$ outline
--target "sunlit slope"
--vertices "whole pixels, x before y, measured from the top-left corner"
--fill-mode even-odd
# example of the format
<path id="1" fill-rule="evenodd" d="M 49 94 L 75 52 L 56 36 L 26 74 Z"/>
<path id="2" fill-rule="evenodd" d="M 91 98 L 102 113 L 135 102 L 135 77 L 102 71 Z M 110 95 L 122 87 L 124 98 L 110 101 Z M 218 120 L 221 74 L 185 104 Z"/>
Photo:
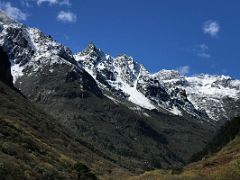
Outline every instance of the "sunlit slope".
<path id="1" fill-rule="evenodd" d="M 226 124 L 224 128 L 222 128 L 216 136 L 213 142 L 209 144 L 208 148 L 208 152 L 205 152 L 201 154 L 207 154 L 202 160 L 194 163 L 190 164 L 183 169 L 179 170 L 158 170 L 147 172 L 137 177 L 129 178 L 135 180 L 141 180 L 145 179 L 154 180 L 160 180 L 164 179 L 168 180 L 177 179 L 194 179 L 227 180 L 225 179 L 232 180 L 236 180 L 240 179 L 240 137 L 239 133 L 240 123 L 240 118 L 236 118 L 230 123 Z M 219 149 L 219 151 L 215 153 Z"/>

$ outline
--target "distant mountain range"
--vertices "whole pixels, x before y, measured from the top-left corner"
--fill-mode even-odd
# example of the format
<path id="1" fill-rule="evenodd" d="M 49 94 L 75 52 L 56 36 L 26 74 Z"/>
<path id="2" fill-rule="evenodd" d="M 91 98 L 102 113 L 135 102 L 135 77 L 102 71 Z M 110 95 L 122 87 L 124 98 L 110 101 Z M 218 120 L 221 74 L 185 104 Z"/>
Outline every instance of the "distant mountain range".
<path id="1" fill-rule="evenodd" d="M 155 109 L 162 112 L 164 111 L 176 115 L 183 116 L 187 114 L 198 118 L 211 119 L 217 121 L 223 119 L 230 119 L 238 114 L 226 111 L 228 104 L 235 104 L 239 109 L 240 87 L 240 80 L 235 80 L 228 76 L 215 76 L 204 74 L 194 77 L 186 77 L 182 75 L 177 71 L 173 70 L 162 70 L 152 75 L 144 66 L 139 64 L 131 57 L 124 55 L 114 58 L 104 53 L 93 44 L 91 44 L 83 51 L 74 56 L 81 66 L 94 78 L 101 88 L 109 92 L 110 99 L 117 99 L 115 100 L 124 99 L 140 107 L 152 110 Z"/>
<path id="2" fill-rule="evenodd" d="M 13 85 L 39 109 L 44 111 L 71 134 L 70 138 L 79 139 L 95 149 L 106 159 L 115 165 L 133 173 L 138 173 L 155 168 L 178 168 L 187 163 L 193 154 L 201 150 L 211 139 L 216 131 L 224 122 L 240 115 L 240 81 L 227 76 L 215 76 L 203 74 L 195 77 L 187 77 L 174 70 L 162 70 L 152 75 L 144 66 L 137 63 L 133 58 L 126 55 L 122 55 L 115 58 L 106 54 L 91 43 L 85 50 L 74 55 L 69 48 L 57 42 L 50 36 L 46 35 L 37 29 L 28 27 L 7 17 L 4 13 L 0 12 L 0 45 L 7 54 L 11 63 L 6 61 L 8 68 L 11 64 L 11 74 L 9 69 L 3 75 L 10 77 L 7 82 Z"/>
<path id="3" fill-rule="evenodd" d="M 0 39 L 0 43 L 9 53 L 12 63 L 12 72 L 15 84 L 19 78 L 25 74 L 35 73 L 41 70 L 42 67 L 48 65 L 50 69 L 52 64 L 73 64 L 75 69 L 88 72 L 94 79 L 101 90 L 106 91 L 107 96 L 115 102 L 124 100 L 133 103 L 128 107 L 133 108 L 139 107 L 151 110 L 155 110 L 180 116 L 189 115 L 199 118 L 210 119 L 217 121 L 223 119 L 230 119 L 239 114 L 227 111 L 229 104 L 236 104 L 236 107 L 239 107 L 240 92 L 240 81 L 227 76 L 215 76 L 204 74 L 194 77 L 186 77 L 182 75 L 177 71 L 173 70 L 162 70 L 152 75 L 144 66 L 137 63 L 133 58 L 126 55 L 122 55 L 115 58 L 106 54 L 95 46 L 94 44 L 90 44 L 84 51 L 73 56 L 70 49 L 55 41 L 49 36 L 44 35 L 40 30 L 27 27 L 10 19 L 2 14 L 1 19 L 2 21 Z M 49 69 L 50 73 L 53 70 Z"/>

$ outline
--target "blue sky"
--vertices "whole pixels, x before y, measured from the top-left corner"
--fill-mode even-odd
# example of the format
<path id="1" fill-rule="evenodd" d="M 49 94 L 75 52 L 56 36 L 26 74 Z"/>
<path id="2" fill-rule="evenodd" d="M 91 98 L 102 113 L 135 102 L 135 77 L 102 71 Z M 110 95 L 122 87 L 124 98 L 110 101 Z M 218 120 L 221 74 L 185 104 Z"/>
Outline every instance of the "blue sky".
<path id="1" fill-rule="evenodd" d="M 229 1 L 225 0 L 162 0 L 20 0 L 0 1 L 0 8 L 10 14 L 15 18 L 30 26 L 40 28 L 44 33 L 52 35 L 58 41 L 71 48 L 74 53 L 85 48 L 89 42 L 94 42 L 97 46 L 107 53 L 114 56 L 121 54 L 126 54 L 131 56 L 138 62 L 145 65 L 152 72 L 156 72 L 161 69 L 179 69 L 184 73 L 190 75 L 203 73 L 216 74 L 223 74 L 230 75 L 236 78 L 240 78 L 240 48 L 239 44 L 240 40 L 240 0 L 234 0 Z"/>

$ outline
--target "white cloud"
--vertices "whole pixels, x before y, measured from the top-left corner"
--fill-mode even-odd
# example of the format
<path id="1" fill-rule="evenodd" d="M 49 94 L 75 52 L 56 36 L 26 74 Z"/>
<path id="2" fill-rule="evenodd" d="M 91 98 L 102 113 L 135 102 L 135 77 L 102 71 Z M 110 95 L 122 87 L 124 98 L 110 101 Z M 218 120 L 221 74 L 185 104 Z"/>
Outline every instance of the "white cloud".
<path id="1" fill-rule="evenodd" d="M 189 73 L 190 71 L 190 67 L 188 66 L 181 66 L 183 67 L 179 67 L 178 70 L 180 74 L 185 75 Z"/>
<path id="2" fill-rule="evenodd" d="M 26 20 L 28 15 L 27 14 L 23 12 L 19 9 L 17 7 L 13 7 L 10 2 L 0 2 L 0 10 L 1 10 L 7 14 L 7 15 L 13 19 L 17 20 L 22 21 Z"/>
<path id="3" fill-rule="evenodd" d="M 32 6 L 29 1 L 30 0 L 22 0 L 21 3 L 22 6 L 25 6 L 29 8 L 29 7 L 33 7 Z"/>
<path id="4" fill-rule="evenodd" d="M 70 0 L 21 0 L 22 5 L 25 5 L 27 7 L 32 7 L 32 3 L 36 3 L 39 7 L 40 6 L 45 3 L 51 6 L 52 5 L 56 5 L 65 6 L 63 5 L 67 6 L 71 6 L 71 4 Z"/>
<path id="5" fill-rule="evenodd" d="M 209 47 L 205 44 L 200 44 L 197 50 L 197 55 L 202 58 L 208 58 L 206 59 L 211 58 L 211 54 L 209 52 Z"/>
<path id="6" fill-rule="evenodd" d="M 203 25 L 203 32 L 206 34 L 208 34 L 212 37 L 216 37 L 218 34 L 220 30 L 220 26 L 218 22 L 217 21 L 213 21 L 209 20 L 210 21 L 206 21 Z"/>
<path id="7" fill-rule="evenodd" d="M 37 4 L 40 5 L 43 3 L 49 3 L 51 5 L 59 3 L 58 2 L 58 0 L 36 0 Z"/>
<path id="8" fill-rule="evenodd" d="M 63 0 L 59 2 L 59 5 L 62 5 L 71 6 L 70 0 Z"/>
<path id="9" fill-rule="evenodd" d="M 42 5 L 44 3 L 48 3 L 50 5 L 62 5 L 71 6 L 70 0 L 31 0 L 34 1 L 38 4 L 37 5 L 41 6 L 39 5 Z"/>
<path id="10" fill-rule="evenodd" d="M 77 16 L 73 13 L 69 11 L 68 12 L 63 11 L 59 12 L 59 13 L 57 17 L 57 20 L 64 22 L 66 22 L 73 23 L 77 21 Z"/>

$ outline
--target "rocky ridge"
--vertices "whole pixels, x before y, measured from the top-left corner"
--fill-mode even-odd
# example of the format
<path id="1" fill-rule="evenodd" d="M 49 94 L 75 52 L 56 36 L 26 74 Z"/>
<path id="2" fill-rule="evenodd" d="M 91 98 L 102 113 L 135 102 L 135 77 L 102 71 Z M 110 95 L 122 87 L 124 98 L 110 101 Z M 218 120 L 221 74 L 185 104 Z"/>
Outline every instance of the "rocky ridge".
<path id="1" fill-rule="evenodd" d="M 217 120 L 233 118 L 227 114 L 224 108 L 226 105 L 225 100 L 234 104 L 240 97 L 240 81 L 227 76 L 218 76 L 203 74 L 198 76 L 188 77 L 181 75 L 178 71 L 172 70 L 162 70 L 152 75 L 144 66 L 137 63 L 133 58 L 126 55 L 122 55 L 114 58 L 106 54 L 95 46 L 94 44 L 90 44 L 83 52 L 77 53 L 74 57 L 85 70 L 98 82 L 99 86 L 111 93 L 112 98 L 122 99 L 126 99 L 136 105 L 151 110 L 156 109 L 163 112 L 166 112 L 181 116 L 188 115 L 200 118 Z"/>

